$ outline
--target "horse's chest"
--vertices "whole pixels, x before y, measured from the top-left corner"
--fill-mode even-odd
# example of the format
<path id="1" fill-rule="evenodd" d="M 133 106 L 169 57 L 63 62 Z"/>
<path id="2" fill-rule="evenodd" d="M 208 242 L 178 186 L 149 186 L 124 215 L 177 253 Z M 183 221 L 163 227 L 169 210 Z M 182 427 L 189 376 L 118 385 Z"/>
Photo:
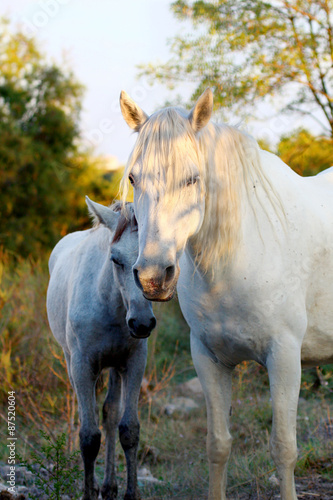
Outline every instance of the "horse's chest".
<path id="1" fill-rule="evenodd" d="M 208 318 L 200 314 L 197 315 L 199 328 L 194 327 L 192 331 L 199 336 L 201 341 L 208 349 L 212 353 L 225 365 L 235 365 L 244 360 L 253 359 L 260 361 L 264 359 L 267 346 L 267 339 L 263 336 L 259 337 L 249 323 L 245 321 L 242 317 L 227 311 L 222 307 L 218 313 L 212 314 Z"/>
<path id="2" fill-rule="evenodd" d="M 102 368 L 124 366 L 129 355 L 133 351 L 137 345 L 138 341 L 132 338 L 124 322 L 119 318 L 114 318 L 109 315 L 100 313 L 100 316 L 91 316 L 84 318 L 81 314 L 71 318 L 71 329 L 72 333 L 70 341 L 72 350 L 77 348 L 82 352 L 86 353 L 91 361 L 98 364 Z"/>
<path id="3" fill-rule="evenodd" d="M 129 356 L 134 353 L 140 341 L 131 338 L 128 331 L 114 326 L 107 328 L 102 332 L 96 332 L 95 337 L 95 341 L 92 345 L 83 347 L 85 350 L 89 349 L 90 353 L 90 358 L 93 362 L 98 364 L 101 369 L 110 367 L 121 368 L 126 367 Z"/>
<path id="4" fill-rule="evenodd" d="M 263 363 L 270 339 L 262 328 L 262 319 L 253 301 L 244 290 L 230 290 L 226 293 L 219 293 L 212 290 L 205 292 L 198 286 L 191 286 L 192 292 L 191 300 L 188 300 L 188 294 L 183 293 L 188 287 L 178 287 L 179 299 L 183 314 L 191 329 L 192 334 L 198 337 L 207 348 L 218 360 L 227 365 L 234 365 L 244 360 L 253 359 Z"/>

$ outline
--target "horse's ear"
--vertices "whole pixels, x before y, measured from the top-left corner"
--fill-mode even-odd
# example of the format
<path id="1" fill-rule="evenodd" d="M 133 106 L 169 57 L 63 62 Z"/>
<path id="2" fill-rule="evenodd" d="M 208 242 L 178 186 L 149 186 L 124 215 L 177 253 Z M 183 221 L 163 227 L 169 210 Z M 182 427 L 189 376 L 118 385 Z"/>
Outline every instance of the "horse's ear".
<path id="1" fill-rule="evenodd" d="M 138 132 L 142 126 L 147 120 L 149 118 L 147 114 L 133 101 L 125 91 L 121 91 L 120 98 L 120 105 L 122 114 L 126 122 L 129 126 L 131 128 Z"/>
<path id="2" fill-rule="evenodd" d="M 200 131 L 203 127 L 207 125 L 211 117 L 213 108 L 213 94 L 210 88 L 207 88 L 204 92 L 200 97 L 195 105 L 191 111 L 189 115 L 189 120 L 194 131 L 196 132 Z"/>
<path id="3" fill-rule="evenodd" d="M 93 218 L 95 224 L 101 224 L 107 227 L 111 230 L 115 230 L 118 222 L 119 217 L 119 213 L 117 213 L 105 206 L 97 203 L 90 200 L 88 196 L 86 196 L 86 202 L 90 214 Z"/>

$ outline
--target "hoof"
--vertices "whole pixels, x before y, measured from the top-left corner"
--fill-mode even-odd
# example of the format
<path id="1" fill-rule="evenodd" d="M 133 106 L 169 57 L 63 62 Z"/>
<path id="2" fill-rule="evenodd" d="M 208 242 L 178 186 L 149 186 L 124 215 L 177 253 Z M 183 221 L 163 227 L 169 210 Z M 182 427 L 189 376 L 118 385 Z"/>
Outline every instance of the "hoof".
<path id="1" fill-rule="evenodd" d="M 117 496 L 118 490 L 117 484 L 116 483 L 112 485 L 108 484 L 103 484 L 101 491 L 101 493 L 103 500 L 116 500 Z"/>
<path id="2" fill-rule="evenodd" d="M 141 500 L 141 498 L 139 490 L 138 489 L 134 492 L 126 492 L 125 497 L 124 495 L 124 500 Z"/>
<path id="3" fill-rule="evenodd" d="M 85 491 L 83 496 L 82 499 L 83 500 L 98 500 L 99 494 L 99 487 L 96 485 L 95 484 L 91 492 Z"/>

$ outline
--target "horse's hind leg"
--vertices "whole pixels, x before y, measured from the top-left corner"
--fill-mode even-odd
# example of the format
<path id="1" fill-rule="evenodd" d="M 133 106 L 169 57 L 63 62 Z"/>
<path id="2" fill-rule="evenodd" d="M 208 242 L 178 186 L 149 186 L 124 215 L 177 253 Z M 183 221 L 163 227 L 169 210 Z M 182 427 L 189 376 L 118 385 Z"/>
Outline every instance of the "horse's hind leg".
<path id="1" fill-rule="evenodd" d="M 267 360 L 267 367 L 269 376 L 272 401 L 273 417 L 272 433 L 270 443 L 271 454 L 276 466 L 281 492 L 281 500 L 297 500 L 294 478 L 294 470 L 297 459 L 296 429 L 297 407 L 300 385 L 301 373 L 300 348 L 293 338 L 286 337 L 284 342 L 280 336 L 278 345 L 272 345 L 271 352 Z"/>
<path id="2" fill-rule="evenodd" d="M 122 377 L 124 390 L 125 408 L 119 427 L 119 435 L 121 444 L 125 453 L 127 465 L 127 488 L 124 500 L 138 500 L 140 496 L 137 486 L 137 452 L 138 448 L 140 427 L 137 410 L 138 410 L 138 402 L 141 383 L 143 376 L 145 367 L 147 351 L 147 345 L 145 341 L 141 341 L 142 345 L 128 361 L 127 368 Z"/>
<path id="3" fill-rule="evenodd" d="M 80 421 L 81 425 L 79 434 L 80 438 L 80 445 L 82 457 L 84 465 L 85 479 L 84 493 L 83 500 L 97 500 L 99 490 L 94 477 L 94 465 L 100 446 L 101 433 L 96 422 L 95 406 L 96 408 L 95 389 L 96 380 L 98 374 L 94 374 L 89 363 L 78 352 L 71 355 L 71 374 L 78 401 Z"/>
<path id="4" fill-rule="evenodd" d="M 121 388 L 121 378 L 119 374 L 116 370 L 111 368 L 109 378 L 109 385 L 107 395 L 103 407 L 103 424 L 106 434 L 106 448 L 105 469 L 104 480 L 102 488 L 102 497 L 106 500 L 114 500 L 117 496 L 117 485 L 115 471 L 115 448 L 116 434 L 120 418 Z"/>
<path id="5" fill-rule="evenodd" d="M 191 334 L 191 353 L 195 368 L 203 388 L 206 401 L 207 413 L 207 452 L 209 464 L 209 500 L 226 500 L 226 492 L 227 464 L 231 449 L 232 438 L 229 432 L 229 420 L 231 400 L 231 378 L 232 370 L 221 366 L 215 363 L 210 353 L 197 337 Z"/>

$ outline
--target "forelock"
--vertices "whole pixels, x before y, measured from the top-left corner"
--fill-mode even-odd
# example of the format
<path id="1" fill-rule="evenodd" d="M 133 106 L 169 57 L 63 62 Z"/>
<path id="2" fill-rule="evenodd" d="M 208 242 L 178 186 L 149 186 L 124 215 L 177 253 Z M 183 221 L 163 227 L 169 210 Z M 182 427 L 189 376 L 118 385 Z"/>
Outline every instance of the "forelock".
<path id="1" fill-rule="evenodd" d="M 136 232 L 138 229 L 138 227 L 134 212 L 133 207 L 131 203 L 126 203 L 124 207 L 122 203 L 117 201 L 110 208 L 114 211 L 120 214 L 118 222 L 111 244 L 119 242 L 123 234 L 128 227 L 130 227 L 132 232 Z"/>
<path id="2" fill-rule="evenodd" d="M 163 182 L 172 189 L 178 187 L 180 182 L 185 178 L 193 173 L 193 164 L 198 166 L 201 162 L 201 155 L 196 138 L 185 111 L 178 108 L 165 108 L 153 114 L 140 130 L 136 143 L 128 162 L 124 176 L 124 182 L 125 182 L 134 165 L 141 162 L 145 163 L 142 172 L 143 178 L 140 180 L 144 183 L 148 179 L 154 179 L 154 182 Z M 159 176 L 162 172 L 165 176 L 163 180 Z"/>

